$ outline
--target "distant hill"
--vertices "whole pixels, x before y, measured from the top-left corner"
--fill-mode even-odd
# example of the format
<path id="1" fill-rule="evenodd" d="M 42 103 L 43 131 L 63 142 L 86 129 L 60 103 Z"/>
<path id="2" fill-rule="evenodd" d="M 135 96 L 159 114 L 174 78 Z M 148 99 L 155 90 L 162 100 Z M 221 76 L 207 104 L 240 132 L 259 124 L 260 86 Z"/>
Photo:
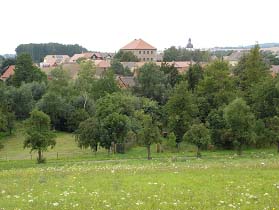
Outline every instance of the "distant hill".
<path id="1" fill-rule="evenodd" d="M 71 45 L 67 45 L 56 43 L 45 43 L 37 44 L 32 43 L 28 44 L 22 44 L 18 46 L 15 50 L 17 54 L 18 55 L 23 53 L 27 53 L 30 54 L 34 62 L 38 63 L 42 62 L 45 56 L 48 55 L 67 55 L 71 56 L 78 53 L 86 52 L 89 51 L 85 48 L 77 44 Z"/>

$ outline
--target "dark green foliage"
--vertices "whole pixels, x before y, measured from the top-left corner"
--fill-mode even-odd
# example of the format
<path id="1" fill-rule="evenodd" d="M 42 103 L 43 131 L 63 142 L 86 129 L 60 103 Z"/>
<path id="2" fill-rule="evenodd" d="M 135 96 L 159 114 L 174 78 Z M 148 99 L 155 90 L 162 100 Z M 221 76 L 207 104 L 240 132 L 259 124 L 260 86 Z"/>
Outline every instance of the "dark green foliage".
<path id="1" fill-rule="evenodd" d="M 124 143 L 125 138 L 129 130 L 129 118 L 125 115 L 114 112 L 106 117 L 101 121 L 102 130 L 105 135 L 101 135 L 101 146 L 105 147 L 106 149 L 110 149 L 110 146 L 117 143 Z"/>
<path id="2" fill-rule="evenodd" d="M 210 59 L 210 53 L 207 51 L 203 51 L 197 50 L 191 51 L 185 48 L 177 48 L 173 46 L 164 51 L 164 55 L 163 60 L 167 62 L 176 61 L 190 61 L 192 60 L 196 62 L 208 62 Z"/>
<path id="3" fill-rule="evenodd" d="M 204 124 L 193 124 L 185 134 L 183 138 L 185 141 L 193 144 L 197 146 L 197 157 L 201 157 L 201 153 L 200 150 L 204 147 L 210 144 L 211 142 L 211 138 L 209 129 L 206 128 Z"/>
<path id="4" fill-rule="evenodd" d="M 136 84 L 135 91 L 138 95 L 146 97 L 150 99 L 155 100 L 160 104 L 164 104 L 166 101 L 168 97 L 168 85 L 166 76 L 163 71 L 161 71 L 159 66 L 158 66 L 154 63 L 145 63 L 139 70 L 139 76 L 136 81 Z"/>
<path id="5" fill-rule="evenodd" d="M 188 80 L 189 90 L 191 90 L 193 92 L 194 92 L 199 82 L 199 81 L 203 79 L 203 72 L 202 67 L 198 64 L 194 64 L 193 66 L 192 64 L 186 74 L 187 82 Z"/>
<path id="6" fill-rule="evenodd" d="M 16 50 L 17 55 L 20 55 L 24 53 L 27 53 L 31 55 L 32 59 L 35 63 L 39 63 L 43 61 L 44 57 L 47 55 L 67 55 L 72 56 L 75 54 L 81 53 L 83 52 L 87 52 L 87 49 L 82 47 L 82 46 L 76 44 L 74 45 L 65 45 L 57 43 L 48 43 L 44 44 L 22 44 L 17 47 Z"/>
<path id="7" fill-rule="evenodd" d="M 139 122 L 139 127 L 137 132 L 137 136 L 138 142 L 139 144 L 146 147 L 147 149 L 147 159 L 150 160 L 151 158 L 151 146 L 152 144 L 160 142 L 160 131 L 159 129 L 156 121 L 154 121 L 150 115 L 146 114 L 145 114 L 141 111 L 140 111 L 136 113 L 136 116 Z"/>
<path id="8" fill-rule="evenodd" d="M 66 101 L 66 99 L 59 95 L 53 92 L 48 92 L 50 93 L 45 94 L 42 98 L 37 104 L 38 109 L 49 115 L 51 120 L 51 123 L 54 129 L 62 130 L 63 131 L 67 131 L 68 129 L 67 125 L 68 125 L 67 119 L 73 114 L 74 108 L 70 103 Z"/>
<path id="9" fill-rule="evenodd" d="M 101 131 L 100 124 L 95 118 L 90 118 L 86 120 L 82 122 L 81 122 L 78 128 L 75 133 L 77 143 L 80 148 L 89 148 L 95 151 L 96 151 L 102 135 Z"/>
<path id="10" fill-rule="evenodd" d="M 11 82 L 14 86 L 19 87 L 23 82 L 25 83 L 29 83 L 34 81 L 41 82 L 46 81 L 47 78 L 45 73 L 40 70 L 39 68 L 34 65 L 30 56 L 30 55 L 23 53 L 17 57 L 15 68 L 15 72 L 13 76 L 12 75 L 12 80 Z"/>
<path id="11" fill-rule="evenodd" d="M 178 143 L 182 141 L 183 136 L 195 118 L 197 117 L 198 113 L 198 108 L 195 101 L 193 94 L 188 90 L 188 83 L 185 81 L 183 81 L 178 84 L 175 87 L 165 107 L 166 112 L 168 116 L 168 125 L 169 129 L 175 133 L 177 140 Z"/>
<path id="12" fill-rule="evenodd" d="M 119 61 L 122 62 L 138 62 L 139 60 L 132 52 L 128 51 L 125 51 L 121 50 L 119 51 L 115 54 L 114 59 Z"/>
<path id="13" fill-rule="evenodd" d="M 244 145 L 248 145 L 254 142 L 255 142 L 255 135 L 254 131 L 255 125 L 255 117 L 253 113 L 251 112 L 250 108 L 242 98 L 237 98 L 225 107 L 224 112 L 224 118 L 229 128 L 232 133 L 234 140 L 234 145 L 235 145 L 240 155 L 242 153 L 242 149 Z"/>
<path id="14" fill-rule="evenodd" d="M 181 81 L 182 79 L 182 75 L 180 75 L 177 69 L 173 64 L 171 65 L 165 62 L 161 63 L 161 65 L 160 70 L 163 71 L 166 77 L 166 83 L 170 85 L 172 87 L 174 87 L 176 84 L 177 83 Z"/>
<path id="15" fill-rule="evenodd" d="M 132 73 L 129 68 L 125 68 L 121 63 L 119 60 L 115 59 L 113 60 L 112 60 L 110 69 L 116 74 L 119 75 L 128 76 L 132 76 Z"/>
<path id="16" fill-rule="evenodd" d="M 236 97 L 237 93 L 235 86 L 234 78 L 230 74 L 228 63 L 221 61 L 217 60 L 206 67 L 203 79 L 199 81 L 196 90 L 196 94 L 198 97 L 199 117 L 202 122 L 206 122 L 205 121 L 208 115 L 212 109 L 217 109 L 227 104 L 231 101 Z"/>
<path id="17" fill-rule="evenodd" d="M 269 70 L 267 63 L 265 63 L 262 56 L 260 52 L 260 48 L 257 44 L 255 47 L 251 49 L 249 54 L 243 56 L 239 63 L 234 70 L 234 74 L 237 76 L 238 82 L 240 89 L 245 91 L 247 90 L 253 85 L 259 82 L 269 75 L 268 72 L 268 68 Z M 245 95 L 249 95 L 249 91 L 247 91 Z"/>
<path id="18" fill-rule="evenodd" d="M 26 128 L 27 126 L 26 132 L 27 136 L 24 142 L 24 148 L 31 148 L 31 151 L 36 150 L 38 151 L 38 163 L 43 163 L 44 161 L 42 154 L 42 152 L 47 150 L 49 147 L 52 148 L 54 147 L 56 143 L 54 134 L 50 129 L 50 120 L 49 116 L 42 112 L 37 110 L 35 110 L 30 113 L 30 117 L 26 122 Z"/>

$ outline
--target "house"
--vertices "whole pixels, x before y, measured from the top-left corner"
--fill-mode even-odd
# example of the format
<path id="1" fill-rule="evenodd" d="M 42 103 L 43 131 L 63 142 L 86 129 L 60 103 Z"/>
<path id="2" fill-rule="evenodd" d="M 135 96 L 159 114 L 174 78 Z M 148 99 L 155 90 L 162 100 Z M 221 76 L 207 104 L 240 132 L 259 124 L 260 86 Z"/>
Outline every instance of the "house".
<path id="1" fill-rule="evenodd" d="M 235 51 L 237 52 L 232 52 L 231 55 L 227 56 L 225 56 L 223 57 L 225 61 L 228 61 L 230 65 L 235 66 L 236 66 L 241 58 L 241 57 L 245 55 L 245 53 L 248 53 L 245 51 Z"/>
<path id="2" fill-rule="evenodd" d="M 93 59 L 94 52 L 93 54 L 93 52 L 85 52 L 87 53 L 75 54 L 70 58 L 69 62 L 73 63 L 77 62 L 77 60 L 81 58 L 88 59 Z"/>
<path id="3" fill-rule="evenodd" d="M 178 72 L 181 74 L 185 73 L 189 68 L 191 64 L 195 64 L 193 62 L 189 61 L 175 61 L 171 62 L 164 62 L 169 65 L 174 65 L 175 68 L 177 68 Z M 121 63 L 124 67 L 125 68 L 129 68 L 137 77 L 138 72 L 137 70 L 143 66 L 143 65 L 148 62 L 121 62 Z M 163 62 L 155 62 L 156 65 L 161 66 Z"/>
<path id="4" fill-rule="evenodd" d="M 119 87 L 125 89 L 130 88 L 135 86 L 135 80 L 133 76 L 117 76 L 116 79 Z"/>
<path id="5" fill-rule="evenodd" d="M 279 72 L 279 65 L 272 65 L 270 69 L 271 73 L 273 77 L 277 77 L 276 76 Z"/>
<path id="6" fill-rule="evenodd" d="M 48 67 L 57 66 L 62 64 L 65 63 L 69 62 L 70 58 L 68 55 L 49 55 L 45 56 L 44 60 L 41 64 L 40 62 L 40 66 L 41 68 Z"/>
<path id="7" fill-rule="evenodd" d="M 145 61 L 149 62 L 150 61 L 156 61 L 157 55 L 157 49 L 143 40 L 141 39 L 136 39 L 134 40 L 123 47 L 121 49 L 122 51 L 131 52 L 141 61 L 145 62 Z"/>
<path id="8" fill-rule="evenodd" d="M 5 69 L 4 70 L 2 73 L 1 77 L 0 75 L 0 80 L 5 81 L 14 74 L 15 66 L 16 65 L 11 65 L 9 66 Z"/>
<path id="9" fill-rule="evenodd" d="M 96 74 L 95 74 L 97 78 L 98 78 L 102 77 L 109 67 L 111 66 L 109 62 L 104 60 L 94 60 L 94 63 L 96 67 Z"/>

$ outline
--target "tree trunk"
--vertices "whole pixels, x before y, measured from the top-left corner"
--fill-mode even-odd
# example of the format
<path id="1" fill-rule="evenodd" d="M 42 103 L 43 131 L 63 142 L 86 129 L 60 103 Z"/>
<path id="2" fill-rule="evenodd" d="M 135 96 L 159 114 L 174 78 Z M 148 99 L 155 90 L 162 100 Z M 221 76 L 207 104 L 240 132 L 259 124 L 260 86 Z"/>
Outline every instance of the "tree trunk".
<path id="1" fill-rule="evenodd" d="M 201 158 L 201 156 L 200 147 L 198 145 L 197 150 L 197 158 Z"/>
<path id="2" fill-rule="evenodd" d="M 242 145 L 241 143 L 238 147 L 237 152 L 240 157 L 242 154 Z"/>
<path id="3" fill-rule="evenodd" d="M 40 163 L 42 160 L 42 152 L 40 148 L 38 151 L 38 162 Z"/>
<path id="4" fill-rule="evenodd" d="M 157 153 L 160 153 L 161 151 L 161 144 L 157 143 L 156 145 L 156 149 Z"/>
<path id="5" fill-rule="evenodd" d="M 98 148 L 98 144 L 96 144 L 95 147 L 95 152 L 97 152 Z"/>
<path id="6" fill-rule="evenodd" d="M 147 159 L 150 160 L 151 160 L 151 145 L 149 145 L 151 144 L 147 145 L 147 156 L 148 154 Z"/>

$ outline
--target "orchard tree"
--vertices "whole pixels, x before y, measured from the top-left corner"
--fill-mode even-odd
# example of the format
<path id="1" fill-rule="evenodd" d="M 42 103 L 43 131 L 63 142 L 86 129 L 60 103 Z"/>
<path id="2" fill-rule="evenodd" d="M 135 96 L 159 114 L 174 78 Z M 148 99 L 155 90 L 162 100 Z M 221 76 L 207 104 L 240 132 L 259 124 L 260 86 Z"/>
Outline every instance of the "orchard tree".
<path id="1" fill-rule="evenodd" d="M 151 158 L 151 145 L 154 143 L 159 143 L 161 139 L 160 131 L 158 127 L 157 122 L 153 120 L 151 116 L 147 114 L 145 114 L 141 111 L 140 113 L 140 111 L 136 113 L 136 114 L 139 121 L 139 128 L 137 132 L 137 136 L 138 142 L 139 144 L 146 147 L 147 149 L 147 159 L 150 160 Z"/>
<path id="2" fill-rule="evenodd" d="M 125 138 L 130 128 L 129 118 L 125 115 L 114 112 L 103 119 L 101 121 L 101 125 L 104 136 L 101 137 L 101 146 L 102 146 L 109 150 L 112 145 L 125 143 Z"/>
<path id="3" fill-rule="evenodd" d="M 210 131 L 202 123 L 200 124 L 193 124 L 185 134 L 183 138 L 185 142 L 191 143 L 197 146 L 197 157 L 201 157 L 201 152 L 202 147 L 209 145 L 211 141 Z"/>
<path id="4" fill-rule="evenodd" d="M 89 148 L 94 151 L 97 152 L 98 146 L 98 144 L 100 141 L 102 133 L 101 132 L 100 124 L 96 118 L 90 118 L 80 123 L 78 128 L 75 133 L 76 140 L 79 147 L 82 148 Z"/>
<path id="5" fill-rule="evenodd" d="M 255 122 L 255 117 L 253 113 L 251 112 L 250 108 L 242 98 L 237 98 L 225 107 L 224 112 L 224 118 L 228 126 L 232 133 L 234 140 L 234 144 L 236 147 L 239 155 L 243 154 L 242 153 L 243 146 L 251 143 L 254 142 L 255 138 L 254 128 Z"/>
<path id="6" fill-rule="evenodd" d="M 42 164 L 45 160 L 44 158 L 43 160 L 42 152 L 47 150 L 49 147 L 52 148 L 54 147 L 56 143 L 54 134 L 50 129 L 50 119 L 48 115 L 42 112 L 37 110 L 33 110 L 30 114 L 30 118 L 28 119 L 26 124 L 27 126 L 26 134 L 27 134 L 26 138 L 24 142 L 24 148 L 31 148 L 31 152 L 34 150 L 38 151 L 38 157 L 37 162 Z"/>

